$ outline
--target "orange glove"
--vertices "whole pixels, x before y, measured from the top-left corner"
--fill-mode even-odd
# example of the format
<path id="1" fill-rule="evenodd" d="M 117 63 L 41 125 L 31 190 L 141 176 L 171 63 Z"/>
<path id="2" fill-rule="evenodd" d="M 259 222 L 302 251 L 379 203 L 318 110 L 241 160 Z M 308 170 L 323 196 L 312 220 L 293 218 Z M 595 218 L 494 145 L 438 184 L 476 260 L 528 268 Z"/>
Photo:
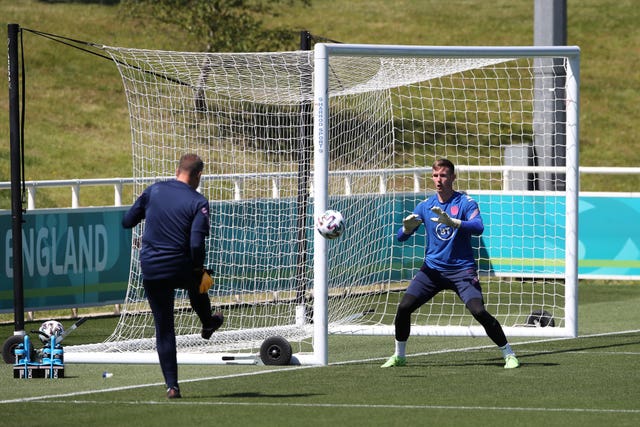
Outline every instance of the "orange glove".
<path id="1" fill-rule="evenodd" d="M 199 292 L 203 294 L 208 292 L 209 289 L 213 286 L 214 282 L 214 281 L 211 275 L 211 270 L 205 269 L 204 268 L 199 287 Z"/>

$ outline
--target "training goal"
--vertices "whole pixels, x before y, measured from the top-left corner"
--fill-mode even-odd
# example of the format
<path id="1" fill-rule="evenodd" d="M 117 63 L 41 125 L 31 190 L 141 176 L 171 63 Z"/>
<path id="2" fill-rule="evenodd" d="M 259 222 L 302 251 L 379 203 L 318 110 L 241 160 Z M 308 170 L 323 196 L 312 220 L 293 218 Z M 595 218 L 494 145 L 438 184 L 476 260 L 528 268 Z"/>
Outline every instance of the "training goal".
<path id="1" fill-rule="evenodd" d="M 213 305 L 225 314 L 225 324 L 209 341 L 199 338 L 200 325 L 184 293 L 177 291 L 175 311 L 180 361 L 187 363 L 329 363 L 329 334 L 387 335 L 392 339 L 395 310 L 400 296 L 424 258 L 425 239 L 419 233 L 403 244 L 393 239 L 403 217 L 431 193 L 430 164 L 442 156 L 456 163 L 457 187 L 478 201 L 485 224 L 485 233 L 474 241 L 487 308 L 502 323 L 508 336 L 575 336 L 577 332 L 577 264 L 579 49 L 575 47 L 433 47 L 331 44 L 318 43 L 313 51 L 237 54 L 194 53 L 103 47 L 116 63 L 122 77 L 130 114 L 135 195 L 154 181 L 174 178 L 178 158 L 185 152 L 197 152 L 206 162 L 200 190 L 210 201 L 212 220 L 206 265 L 214 271 L 215 283 L 209 293 Z M 153 322 L 141 284 L 138 244 L 145 227 L 143 223 L 133 230 L 129 286 L 117 329 L 104 343 L 66 347 L 65 358 L 70 361 L 139 362 L 156 360 Z M 486 336 L 453 292 L 445 291 L 413 315 L 412 335 Z M 325 240 L 314 229 L 314 218 L 326 209 L 338 210 L 346 217 L 347 231 L 336 240 Z"/>

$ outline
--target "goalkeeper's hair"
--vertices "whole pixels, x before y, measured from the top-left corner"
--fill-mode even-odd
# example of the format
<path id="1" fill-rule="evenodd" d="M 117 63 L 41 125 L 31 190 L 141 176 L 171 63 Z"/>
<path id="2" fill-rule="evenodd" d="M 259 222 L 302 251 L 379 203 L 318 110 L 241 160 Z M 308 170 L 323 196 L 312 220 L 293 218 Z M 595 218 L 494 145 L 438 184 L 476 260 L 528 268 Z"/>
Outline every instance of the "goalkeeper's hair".
<path id="1" fill-rule="evenodd" d="M 196 154 L 189 153 L 183 155 L 180 160 L 179 165 L 179 170 L 183 171 L 188 173 L 190 177 L 197 177 L 198 173 L 202 172 L 204 167 L 204 163 L 202 159 Z"/>
<path id="2" fill-rule="evenodd" d="M 455 167 L 453 163 L 449 160 L 445 158 L 442 158 L 437 160 L 433 163 L 432 168 L 440 168 L 445 167 L 449 169 L 453 173 L 455 173 Z"/>

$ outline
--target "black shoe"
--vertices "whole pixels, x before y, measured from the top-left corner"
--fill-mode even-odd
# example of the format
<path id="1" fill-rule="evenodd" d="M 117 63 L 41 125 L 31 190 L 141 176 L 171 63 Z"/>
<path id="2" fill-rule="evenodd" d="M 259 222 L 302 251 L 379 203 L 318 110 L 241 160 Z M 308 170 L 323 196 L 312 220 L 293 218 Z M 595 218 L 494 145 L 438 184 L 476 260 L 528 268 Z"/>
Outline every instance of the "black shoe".
<path id="1" fill-rule="evenodd" d="M 176 386 L 174 386 L 167 389 L 167 398 L 170 399 L 182 398 L 179 388 Z"/>
<path id="2" fill-rule="evenodd" d="M 212 324 L 208 327 L 203 327 L 201 331 L 201 337 L 208 340 L 212 335 L 215 331 L 221 327 L 224 321 L 224 315 L 220 312 L 215 312 L 212 317 Z"/>

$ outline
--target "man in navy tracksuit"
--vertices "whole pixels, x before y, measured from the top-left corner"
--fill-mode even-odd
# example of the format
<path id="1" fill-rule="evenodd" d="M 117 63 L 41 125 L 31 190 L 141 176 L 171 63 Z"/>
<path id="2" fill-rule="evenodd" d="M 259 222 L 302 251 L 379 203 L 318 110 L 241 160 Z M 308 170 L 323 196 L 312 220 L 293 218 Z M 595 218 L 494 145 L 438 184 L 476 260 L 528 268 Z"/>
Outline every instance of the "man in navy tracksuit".
<path id="1" fill-rule="evenodd" d="M 208 200 L 196 190 L 199 185 L 204 165 L 202 159 L 194 154 L 184 154 L 180 160 L 175 180 L 158 182 L 146 188 L 122 219 L 122 226 L 130 229 L 145 219 L 140 258 L 144 287 L 154 318 L 156 333 L 156 345 L 160 364 L 167 387 L 167 398 L 181 398 L 178 384 L 176 339 L 174 325 L 174 289 L 187 289 L 191 305 L 203 324 L 201 338 L 208 339 L 223 323 L 222 313 L 212 314 L 208 292 L 201 293 L 199 289 L 203 274 L 206 253 L 205 240 L 210 230 L 209 205 Z"/>

